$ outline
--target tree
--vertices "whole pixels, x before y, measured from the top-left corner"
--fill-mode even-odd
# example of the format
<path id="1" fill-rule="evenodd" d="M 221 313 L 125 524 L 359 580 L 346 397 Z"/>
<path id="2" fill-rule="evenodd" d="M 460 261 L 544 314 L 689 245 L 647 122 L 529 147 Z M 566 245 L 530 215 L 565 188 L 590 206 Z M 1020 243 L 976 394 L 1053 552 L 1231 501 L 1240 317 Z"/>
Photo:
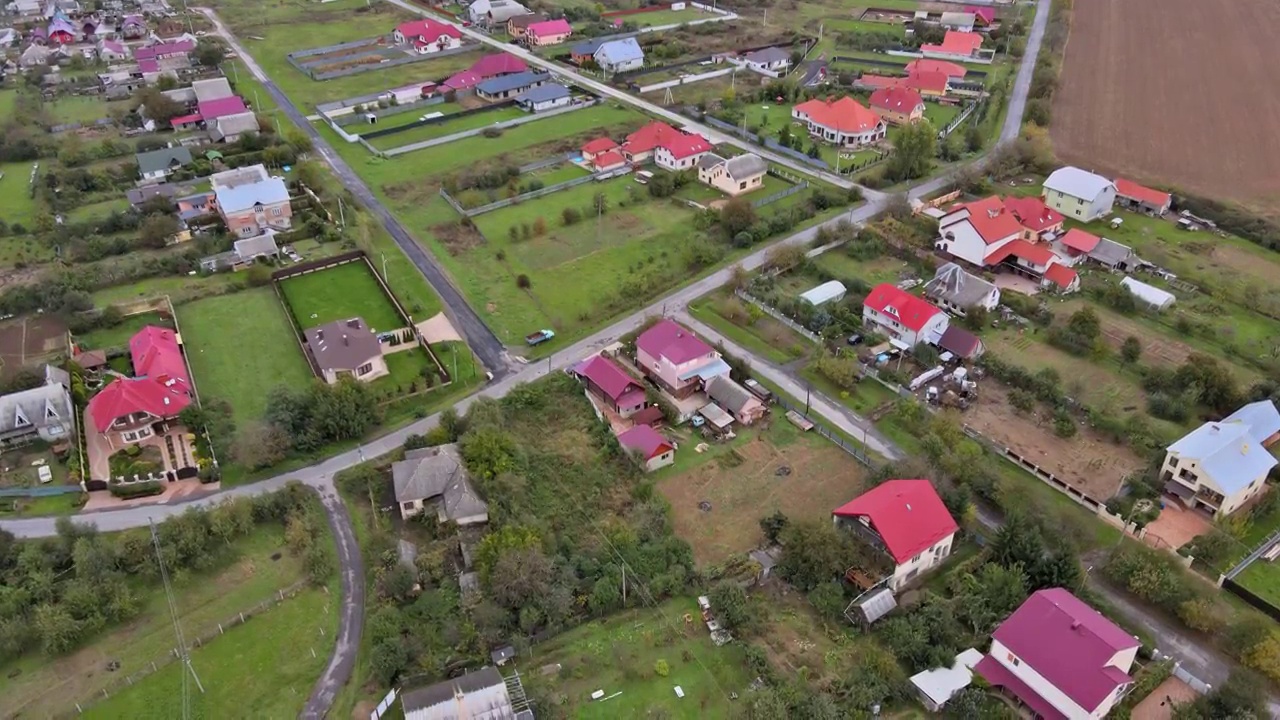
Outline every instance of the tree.
<path id="1" fill-rule="evenodd" d="M 732 238 L 742 232 L 749 231 L 756 221 L 756 212 L 748 200 L 739 197 L 728 200 L 722 207 L 720 211 L 720 223 L 727 237 Z"/>
<path id="2" fill-rule="evenodd" d="M 1011 406 L 1017 411 L 1023 413 L 1028 413 L 1034 408 L 1036 400 L 1034 395 L 1029 391 L 1022 388 L 1014 388 L 1009 392 L 1008 399 Z"/>
<path id="3" fill-rule="evenodd" d="M 822 618 L 839 622 L 843 619 L 843 613 L 848 603 L 842 585 L 837 581 L 830 581 L 819 585 L 809 593 L 808 599 Z"/>
<path id="4" fill-rule="evenodd" d="M 571 207 L 567 207 L 562 210 L 562 219 L 563 225 L 568 226 L 578 223 L 582 220 L 582 214 L 577 208 Z"/>
<path id="5" fill-rule="evenodd" d="M 850 559 L 855 554 L 851 551 L 849 538 L 838 531 L 829 523 L 815 521 L 791 522 L 783 529 L 779 536 L 783 551 L 778 567 L 780 575 L 802 592 L 808 592 L 821 584 L 841 577 Z"/>
<path id="6" fill-rule="evenodd" d="M 201 65 L 213 67 L 221 64 L 227 52 L 220 42 L 215 41 L 208 38 L 200 39 L 194 52 L 195 59 Z"/>
<path id="7" fill-rule="evenodd" d="M 1138 338 L 1132 335 L 1127 337 L 1123 342 L 1120 351 L 1120 355 L 1124 362 L 1131 364 L 1137 363 L 1142 353 L 1142 346 Z"/>
<path id="8" fill-rule="evenodd" d="M 169 239 L 178 232 L 179 226 L 176 218 L 170 215 L 151 215 L 144 220 L 139 229 L 139 239 L 144 246 L 150 248 L 164 248 L 168 243 Z"/>
<path id="9" fill-rule="evenodd" d="M 1178 706 L 1174 717 L 1180 720 L 1247 720 L 1268 717 L 1265 683 L 1257 674 L 1245 669 L 1235 669 L 1226 682 L 1216 687 L 1209 693 L 1198 698 L 1194 703 Z"/>
<path id="10" fill-rule="evenodd" d="M 251 424 L 242 429 L 232 447 L 232 454 L 237 462 L 253 470 L 270 467 L 284 460 L 292 446 L 291 438 L 285 429 L 269 423 L 259 421 Z"/>
<path id="11" fill-rule="evenodd" d="M 718 619 L 729 629 L 745 630 L 755 623 L 756 617 L 755 609 L 745 591 L 737 583 L 730 580 L 722 580 L 713 587 L 709 595 L 709 599 Z"/>
<path id="12" fill-rule="evenodd" d="M 539 547 L 519 547 L 502 550 L 488 575 L 490 598 L 503 607 L 518 611 L 524 604 L 547 595 L 553 578 L 552 562 Z"/>
<path id="13" fill-rule="evenodd" d="M 156 87 L 147 87 L 138 91 L 134 96 L 135 103 L 141 108 L 145 108 L 144 112 L 146 117 L 154 121 L 158 126 L 167 127 L 172 119 L 185 113 L 185 108 L 180 104 L 165 95 Z"/>
<path id="14" fill-rule="evenodd" d="M 533 226 L 533 234 L 538 237 L 539 237 L 545 234 L 547 230 L 546 221 L 540 216 L 535 219 Z"/>
<path id="15" fill-rule="evenodd" d="M 1004 525 L 999 528 L 992 544 L 992 560 L 1007 568 L 1018 566 L 1026 568 L 1037 562 L 1044 555 L 1044 545 L 1038 529 L 1019 512 L 1009 515 Z"/>
<path id="16" fill-rule="evenodd" d="M 770 544 L 777 544 L 779 535 L 788 523 L 788 517 L 778 509 L 771 515 L 761 518 L 759 522 L 762 531 Z"/>
<path id="17" fill-rule="evenodd" d="M 901 129 L 897 139 L 894 143 L 894 152 L 886 167 L 886 177 L 895 182 L 922 177 L 930 171 L 933 159 L 936 155 L 937 131 L 926 119 Z"/>

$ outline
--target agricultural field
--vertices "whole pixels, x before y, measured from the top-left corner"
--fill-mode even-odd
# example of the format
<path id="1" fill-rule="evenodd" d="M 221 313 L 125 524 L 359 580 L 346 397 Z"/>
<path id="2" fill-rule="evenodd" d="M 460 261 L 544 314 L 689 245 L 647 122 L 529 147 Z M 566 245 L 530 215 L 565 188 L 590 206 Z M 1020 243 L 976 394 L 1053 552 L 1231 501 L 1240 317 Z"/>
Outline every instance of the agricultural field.
<path id="1" fill-rule="evenodd" d="M 1069 42 L 1054 103 L 1051 135 L 1058 158 L 1096 170 L 1169 185 L 1206 196 L 1233 201 L 1275 217 L 1280 211 L 1280 180 L 1274 171 L 1280 152 L 1266 125 L 1255 120 L 1280 111 L 1280 97 L 1268 70 L 1280 57 L 1273 39 L 1280 26 L 1273 4 L 1264 0 L 1242 0 L 1219 7 L 1190 0 L 1138 0 L 1124 3 L 1080 2 L 1074 8 Z M 1249 113 L 1231 113 L 1213 126 L 1213 142 L 1204 142 L 1204 124 L 1199 114 L 1176 111 L 1187 99 L 1188 88 L 1194 88 L 1196 106 L 1207 108 L 1248 107 Z M 1145 39 L 1162 37 L 1171 41 L 1153 45 Z M 1221 76 L 1221 68 L 1234 68 L 1228 79 Z"/>
<path id="2" fill-rule="evenodd" d="M 311 381 L 312 375 L 283 308 L 270 287 L 260 287 L 231 294 L 207 298 L 178 306 L 178 318 L 197 390 L 203 400 L 224 400 L 231 405 L 237 427 L 263 417 L 269 392 L 279 386 L 304 387 Z"/>
<path id="3" fill-rule="evenodd" d="M 404 327 L 404 322 L 364 261 L 358 261 L 286 279 L 279 282 L 281 293 L 293 313 L 300 328 L 304 330 L 335 321 L 359 317 L 375 332 L 384 332 Z"/>
<path id="4" fill-rule="evenodd" d="M 706 568 L 756 548 L 764 539 L 757 521 L 778 509 L 794 520 L 825 519 L 833 509 L 868 489 L 866 469 L 839 447 L 815 433 L 805 434 L 775 411 L 763 427 L 739 429 L 739 438 L 727 447 L 708 450 L 713 455 L 704 459 L 692 450 L 699 441 L 692 437 L 682 438 L 676 464 L 662 472 L 657 488 L 670 503 L 676 534 L 690 543 L 699 566 Z M 701 510 L 699 503 L 710 502 L 710 511 Z"/>

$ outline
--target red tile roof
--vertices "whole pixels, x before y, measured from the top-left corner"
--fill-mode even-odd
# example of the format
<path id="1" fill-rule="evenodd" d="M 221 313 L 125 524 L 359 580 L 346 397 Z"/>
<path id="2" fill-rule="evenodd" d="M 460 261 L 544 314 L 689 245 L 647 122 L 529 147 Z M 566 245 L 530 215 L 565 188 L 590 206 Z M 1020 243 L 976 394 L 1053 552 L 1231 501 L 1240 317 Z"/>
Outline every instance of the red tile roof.
<path id="1" fill-rule="evenodd" d="M 240 97 L 235 95 L 202 102 L 197 105 L 198 111 L 204 120 L 211 120 L 222 117 L 246 112 L 248 108 Z"/>
<path id="2" fill-rule="evenodd" d="M 1033 711 L 1034 716 L 1047 720 L 1067 720 L 1067 716 L 1056 708 L 1026 683 L 1016 676 L 1007 668 L 990 655 L 985 655 L 973 669 L 991 685 L 1005 689 Z"/>
<path id="3" fill-rule="evenodd" d="M 1064 216 L 1049 207 L 1038 197 L 1010 197 L 1003 200 L 1003 206 L 1014 215 L 1021 225 L 1027 229 L 1037 233 L 1043 232 L 1047 229 L 1061 224 L 1064 220 Z"/>
<path id="4" fill-rule="evenodd" d="M 462 90 L 471 88 L 480 83 L 484 78 L 477 72 L 471 69 L 458 72 L 444 81 L 443 86 L 449 89 L 455 90 Z"/>
<path id="5" fill-rule="evenodd" d="M 682 134 L 676 137 L 667 138 L 660 146 L 668 151 L 677 160 L 708 152 L 712 149 L 710 143 L 699 134 Z"/>
<path id="6" fill-rule="evenodd" d="M 1071 228 L 1061 239 L 1062 243 L 1067 247 L 1082 253 L 1088 253 L 1095 249 L 1100 242 L 1100 237 L 1078 228 Z"/>
<path id="7" fill-rule="evenodd" d="M 1046 270 L 1043 275 L 1044 278 L 1054 283 L 1063 289 L 1067 289 L 1078 279 L 1078 275 L 1075 270 L 1060 263 L 1052 263 Z"/>
<path id="8" fill-rule="evenodd" d="M 1000 263 L 1011 256 L 1016 257 L 1043 266 L 1047 265 L 1056 257 L 1053 252 L 1043 245 L 1034 245 L 1023 240 L 1017 239 L 1003 245 L 985 257 L 984 265 L 995 265 Z"/>
<path id="9" fill-rule="evenodd" d="M 995 8 L 988 6 L 969 5 L 964 7 L 964 12 L 974 13 L 976 19 L 982 20 L 984 24 L 989 25 L 995 20 Z"/>
<path id="10" fill-rule="evenodd" d="M 1159 207 L 1167 206 L 1171 200 L 1170 194 L 1149 188 L 1123 178 L 1117 178 L 1113 181 L 1116 187 L 1117 195 Z"/>
<path id="11" fill-rule="evenodd" d="M 505 53 L 495 53 L 483 57 L 476 61 L 469 69 L 483 79 L 487 79 L 501 75 L 525 72 L 528 68 L 524 61 L 512 55 Z"/>
<path id="12" fill-rule="evenodd" d="M 637 412 L 629 418 L 635 425 L 653 425 L 665 421 L 665 416 L 661 408 L 656 405 L 652 405 Z"/>
<path id="13" fill-rule="evenodd" d="M 877 88 L 888 88 L 895 87 L 904 82 L 904 78 L 886 76 L 870 74 L 862 74 L 857 82 L 864 85 Z"/>
<path id="14" fill-rule="evenodd" d="M 644 459 L 648 460 L 663 453 L 674 449 L 670 443 L 648 425 L 637 425 L 618 435 L 618 441 L 625 448 L 638 450 Z"/>
<path id="15" fill-rule="evenodd" d="M 952 210 L 963 208 L 969 210 L 969 221 L 987 246 L 1021 234 L 1023 228 L 1015 216 L 1006 209 L 1001 199 L 996 195 L 962 205 Z"/>
<path id="16" fill-rule="evenodd" d="M 619 152 L 615 150 L 612 150 L 596 154 L 592 162 L 595 167 L 599 169 L 609 168 L 626 163 L 625 157 Z"/>
<path id="17" fill-rule="evenodd" d="M 428 19 L 402 23 L 396 27 L 396 31 L 408 39 L 419 38 L 428 43 L 435 42 L 442 36 L 447 36 L 454 39 L 461 39 L 461 34 L 456 27 Z"/>
<path id="18" fill-rule="evenodd" d="M 714 350 L 689 330 L 669 319 L 664 318 L 642 333 L 636 340 L 637 348 L 656 358 L 665 358 L 673 364 L 677 365 L 712 354 Z"/>
<path id="19" fill-rule="evenodd" d="M 526 32 L 531 35 L 536 36 L 551 36 L 572 33 L 572 27 L 566 19 L 560 19 L 550 20 L 532 24 L 527 27 Z"/>
<path id="20" fill-rule="evenodd" d="M 681 134 L 680 131 L 661 121 L 653 121 L 627 136 L 622 148 L 628 153 L 635 154 L 649 152 Z"/>
<path id="21" fill-rule="evenodd" d="M 834 510 L 833 514 L 839 517 L 866 517 L 883 540 L 889 552 L 899 564 L 906 562 L 958 530 L 958 526 L 946 508 L 930 481 L 922 479 L 890 480 L 859 496 L 852 501 Z"/>
<path id="22" fill-rule="evenodd" d="M 921 50 L 927 52 L 945 53 L 955 55 L 970 56 L 982 45 L 983 37 L 980 33 L 954 31 L 948 30 L 945 35 L 943 42 L 939 45 L 926 44 L 921 46 Z"/>
<path id="23" fill-rule="evenodd" d="M 177 337 L 173 330 L 154 326 L 145 326 L 131 338 L 129 343 L 132 366 L 135 374 L 140 377 L 151 377 L 163 383 L 176 380 L 185 392 L 189 384 L 189 378 L 183 356 L 178 344 Z"/>
<path id="24" fill-rule="evenodd" d="M 864 305 L 884 314 L 896 317 L 901 324 L 913 331 L 920 331 L 931 318 L 943 311 L 925 300 L 888 283 L 884 283 L 873 288 L 864 301 Z M 896 312 L 889 312 L 888 308 L 893 308 Z"/>
<path id="25" fill-rule="evenodd" d="M 581 363 L 574 368 L 574 372 L 590 381 L 616 403 L 622 397 L 630 391 L 638 389 L 643 390 L 639 383 L 633 379 L 629 375 L 610 359 L 597 355 Z"/>
<path id="26" fill-rule="evenodd" d="M 928 72 L 941 72 L 948 77 L 962 78 L 966 75 L 967 69 L 957 63 L 933 59 L 918 59 L 910 62 L 905 66 L 908 74 L 912 74 Z"/>
<path id="27" fill-rule="evenodd" d="M 814 99 L 795 106 L 794 110 L 807 115 L 814 123 L 833 130 L 848 133 L 864 132 L 872 129 L 881 123 L 879 116 L 850 97 L 846 96 L 834 101 Z"/>
<path id="28" fill-rule="evenodd" d="M 880 88 L 871 94 L 869 101 L 870 106 L 874 109 L 879 109 L 889 112 L 900 113 L 908 115 L 914 113 L 917 108 L 923 108 L 923 100 L 917 91 L 904 87 Z"/>
<path id="29" fill-rule="evenodd" d="M 948 87 L 948 76 L 942 72 L 932 71 L 930 72 L 915 72 L 902 82 L 902 86 L 921 91 L 927 91 L 936 94 L 945 94 Z"/>
<path id="30" fill-rule="evenodd" d="M 200 113 L 191 114 L 175 117 L 170 120 L 172 128 L 187 124 L 201 121 L 203 119 Z"/>
<path id="31" fill-rule="evenodd" d="M 190 396 L 175 387 L 168 387 L 158 380 L 151 378 L 116 378 L 88 402 L 88 411 L 98 431 L 102 432 L 119 418 L 137 413 L 144 412 L 159 418 L 173 418 L 190 404 Z"/>
<path id="32" fill-rule="evenodd" d="M 1132 681 L 1127 674 L 1108 664 L 1117 653 L 1135 648 L 1140 644 L 1136 639 L 1063 588 L 1038 590 L 995 630 L 993 637 L 1055 687 L 1088 712 L 1092 711 L 1120 685 Z"/>
<path id="33" fill-rule="evenodd" d="M 618 148 L 617 143 L 608 137 L 602 137 L 590 141 L 583 145 L 581 149 L 582 153 L 587 153 L 594 154 Z"/>

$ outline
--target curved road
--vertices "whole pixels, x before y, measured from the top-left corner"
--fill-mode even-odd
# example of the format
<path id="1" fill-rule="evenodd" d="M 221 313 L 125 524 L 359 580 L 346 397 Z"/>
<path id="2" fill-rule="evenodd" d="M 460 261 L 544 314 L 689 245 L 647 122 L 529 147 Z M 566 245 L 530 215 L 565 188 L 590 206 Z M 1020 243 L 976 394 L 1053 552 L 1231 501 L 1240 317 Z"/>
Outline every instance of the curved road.
<path id="1" fill-rule="evenodd" d="M 310 136 L 315 146 L 346 186 L 380 219 L 396 241 L 441 296 L 452 321 L 497 381 L 454 406 L 463 413 L 478 397 L 502 397 L 516 385 L 562 369 L 640 326 L 650 315 L 679 313 L 682 320 L 691 321 L 682 311 L 689 302 L 729 282 L 731 269 L 722 269 L 696 281 L 582 341 L 516 373 L 508 373 L 505 348 L 472 309 L 435 262 L 334 151 L 295 105 L 279 90 L 211 9 L 200 8 L 290 119 Z M 176 505 L 142 506 L 101 513 L 82 513 L 74 518 L 106 532 L 138 527 L 176 515 L 192 507 L 206 507 L 228 498 L 274 492 L 290 481 L 301 481 L 319 492 L 336 541 L 343 597 L 338 634 L 330 660 L 300 716 L 319 719 L 327 714 L 337 694 L 351 678 L 362 634 L 365 599 L 363 563 L 349 516 L 331 479 L 335 473 L 399 448 L 410 433 L 423 434 L 437 424 L 436 414 L 353 449 L 302 469 Z M 1017 137 L 1035 63 L 1047 21 L 1050 0 L 1038 0 L 1037 11 L 1011 97 L 1008 115 L 996 147 L 1003 146 Z M 856 437 L 860 431 L 870 449 L 886 457 L 900 457 L 902 452 L 877 433 L 869 422 L 839 406 L 814 405 L 818 414 Z M 691 124 L 687 119 L 556 66 L 555 71 L 597 91 L 685 125 Z M 55 536 L 55 517 L 0 520 L 0 527 L 24 538 Z M 882 212 L 889 205 L 890 195 L 867 191 L 867 203 L 823 225 L 832 225 L 840 221 L 865 222 Z M 795 234 L 748 256 L 740 264 L 749 271 L 763 265 L 772 246 L 812 243 L 821 225 Z M 792 162 L 707 128 L 708 135 L 735 145 L 744 146 L 784 166 L 793 167 Z M 946 186 L 950 179 L 944 175 L 910 189 L 911 197 L 926 195 Z M 528 53 L 482 36 L 483 40 L 545 68 L 551 64 Z M 740 354 L 771 373 L 768 363 L 737 348 Z"/>

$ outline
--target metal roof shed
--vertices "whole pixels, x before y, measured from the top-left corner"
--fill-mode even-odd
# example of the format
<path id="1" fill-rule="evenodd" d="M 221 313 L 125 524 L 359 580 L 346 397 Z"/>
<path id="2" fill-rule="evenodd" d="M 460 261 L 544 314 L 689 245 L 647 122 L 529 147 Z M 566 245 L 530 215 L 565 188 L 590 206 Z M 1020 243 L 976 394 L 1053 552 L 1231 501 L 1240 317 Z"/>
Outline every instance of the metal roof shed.
<path id="1" fill-rule="evenodd" d="M 835 280 L 831 280 L 813 288 L 801 294 L 800 298 L 815 306 L 819 306 L 827 302 L 841 300 L 845 295 L 848 289 L 839 281 Z"/>
<path id="2" fill-rule="evenodd" d="M 1125 277 L 1120 283 L 1139 300 L 1155 309 L 1164 310 L 1173 304 L 1176 298 L 1173 294 L 1161 289 L 1137 280 L 1131 277 Z"/>

